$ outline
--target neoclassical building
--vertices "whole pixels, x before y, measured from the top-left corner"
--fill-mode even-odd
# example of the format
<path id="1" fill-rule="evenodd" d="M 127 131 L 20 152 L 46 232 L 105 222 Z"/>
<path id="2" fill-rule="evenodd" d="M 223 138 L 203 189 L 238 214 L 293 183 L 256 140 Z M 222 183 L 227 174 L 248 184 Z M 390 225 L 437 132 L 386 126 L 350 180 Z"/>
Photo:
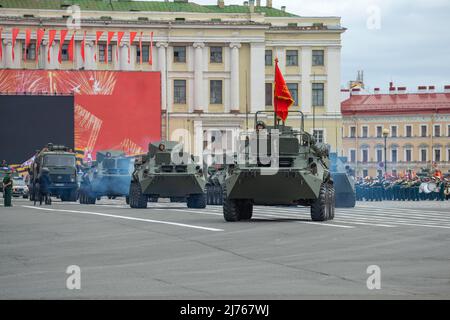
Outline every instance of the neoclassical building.
<path id="1" fill-rule="evenodd" d="M 200 136 L 207 140 L 218 131 L 222 133 L 220 148 L 233 148 L 232 134 L 248 126 L 252 128 L 255 112 L 272 109 L 273 94 L 274 60 L 277 56 L 289 88 L 296 101 L 291 110 L 300 110 L 306 115 L 306 130 L 315 134 L 318 140 L 331 144 L 332 149 L 342 153 L 340 94 L 341 60 L 341 36 L 345 29 L 341 26 L 339 17 L 302 17 L 288 12 L 286 7 L 274 8 L 271 1 L 246 1 L 241 5 L 228 5 L 222 0 L 214 1 L 209 5 L 199 5 L 187 0 L 154 1 L 58 0 L 53 1 L 15 0 L 0 0 L 0 28 L 3 28 L 2 39 L 3 57 L 0 68 L 84 70 L 117 70 L 152 71 L 161 73 L 162 136 L 170 136 L 179 129 L 186 129 L 193 141 Z M 43 38 L 39 57 L 35 63 L 36 28 L 59 29 L 76 28 L 74 59 L 69 61 L 67 43 L 62 47 L 62 61 L 58 62 L 59 42 L 58 36 L 52 44 L 50 62 L 47 58 L 48 34 Z M 25 32 L 20 32 L 14 46 L 15 60 L 12 59 L 12 39 L 11 28 L 32 29 L 32 39 L 27 51 L 24 50 Z M 136 41 L 129 45 L 129 31 L 143 32 L 142 50 Z M 288 122 L 296 127 L 300 125 L 299 116 L 293 114 Z M 86 31 L 84 62 L 80 52 L 80 47 Z M 116 32 L 108 47 L 106 43 L 108 30 Z M 125 32 L 119 48 L 116 48 L 118 31 Z M 105 31 L 96 46 L 96 30 Z M 200 149 L 199 141 L 190 147 Z M 108 52 L 108 62 L 103 60 Z"/>

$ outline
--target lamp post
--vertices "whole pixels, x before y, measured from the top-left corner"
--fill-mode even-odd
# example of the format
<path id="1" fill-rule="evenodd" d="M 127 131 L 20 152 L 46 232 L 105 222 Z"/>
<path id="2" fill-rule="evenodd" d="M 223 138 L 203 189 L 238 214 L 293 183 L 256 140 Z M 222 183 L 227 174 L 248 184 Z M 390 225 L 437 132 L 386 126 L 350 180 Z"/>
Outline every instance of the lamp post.
<path id="1" fill-rule="evenodd" d="M 390 134 L 390 130 L 388 129 L 383 129 L 382 134 L 384 138 L 384 164 L 385 178 L 387 174 L 387 138 L 389 135 Z"/>

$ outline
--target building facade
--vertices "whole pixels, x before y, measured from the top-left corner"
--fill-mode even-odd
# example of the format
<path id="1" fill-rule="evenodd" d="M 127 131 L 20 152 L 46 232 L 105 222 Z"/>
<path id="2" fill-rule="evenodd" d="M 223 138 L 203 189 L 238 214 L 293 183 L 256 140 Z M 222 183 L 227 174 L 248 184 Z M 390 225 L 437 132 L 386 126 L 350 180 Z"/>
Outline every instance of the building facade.
<path id="1" fill-rule="evenodd" d="M 161 71 L 162 115 L 162 136 L 176 139 L 189 132 L 189 148 L 197 153 L 212 136 L 219 135 L 219 149 L 233 149 L 236 133 L 254 126 L 254 115 L 259 111 L 273 110 L 274 59 L 278 57 L 280 66 L 290 90 L 296 101 L 291 110 L 304 112 L 306 130 L 315 134 L 319 141 L 329 143 L 334 150 L 340 151 L 342 118 L 340 108 L 341 34 L 346 30 L 341 26 L 339 17 L 300 17 L 287 12 L 285 7 L 278 9 L 273 8 L 272 1 L 247 1 L 242 5 L 228 5 L 222 0 L 210 5 L 199 5 L 187 0 L 175 0 L 160 2 L 83 0 L 39 1 L 27 0 L 1 0 L 0 25 L 3 30 L 3 57 L 0 68 L 84 70 L 118 70 Z M 75 55 L 73 63 L 67 60 L 67 47 L 63 47 L 61 64 L 57 58 L 59 49 L 58 36 L 53 43 L 51 61 L 47 61 L 48 35 L 43 38 L 37 64 L 35 60 L 34 50 L 36 43 L 32 41 L 28 51 L 24 50 L 25 34 L 21 31 L 12 49 L 11 28 L 32 28 L 34 35 L 37 28 L 64 30 L 68 24 L 78 28 L 75 37 Z M 106 47 L 106 35 L 108 31 L 125 31 L 120 47 L 116 49 L 116 35 Z M 143 32 L 142 53 L 136 42 L 129 46 L 128 31 Z M 84 31 L 86 31 L 85 62 L 79 54 Z M 300 127 L 300 116 L 293 114 L 287 124 Z M 95 46 L 95 30 L 106 31 Z M 152 64 L 140 63 L 141 53 L 145 63 L 149 57 L 152 50 Z M 109 54 L 108 63 L 102 62 L 107 50 Z M 267 122 L 273 118 L 270 114 L 261 118 Z M 154 47 L 150 48 L 152 31 Z M 99 58 L 96 63 L 92 58 L 94 54 Z M 12 60 L 12 50 L 16 56 Z"/>
<path id="2" fill-rule="evenodd" d="M 423 168 L 430 168 L 435 164 L 444 172 L 448 172 L 450 168 L 450 86 L 446 86 L 444 93 L 435 93 L 435 87 L 418 87 L 418 93 L 406 93 L 406 87 L 396 88 L 391 86 L 389 94 L 381 94 L 377 87 L 374 94 L 361 94 L 359 89 L 353 89 L 351 97 L 342 103 L 343 123 L 343 143 L 344 151 L 342 155 L 348 157 L 350 164 L 358 176 L 370 176 L 375 177 L 384 174 L 385 150 L 385 140 L 383 132 L 386 128 L 386 156 L 387 172 L 397 174 L 404 173 L 413 170 L 418 172 Z"/>

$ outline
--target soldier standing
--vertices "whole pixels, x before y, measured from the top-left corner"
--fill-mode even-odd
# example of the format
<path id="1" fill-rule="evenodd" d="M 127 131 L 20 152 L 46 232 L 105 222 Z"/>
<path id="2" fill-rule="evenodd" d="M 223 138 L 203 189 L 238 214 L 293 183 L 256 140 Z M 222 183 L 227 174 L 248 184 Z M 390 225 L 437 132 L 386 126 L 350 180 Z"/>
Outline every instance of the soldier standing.
<path id="1" fill-rule="evenodd" d="M 13 181 L 11 178 L 11 174 L 9 171 L 3 179 L 3 186 L 4 206 L 7 207 L 11 207 L 12 205 L 12 193 Z"/>

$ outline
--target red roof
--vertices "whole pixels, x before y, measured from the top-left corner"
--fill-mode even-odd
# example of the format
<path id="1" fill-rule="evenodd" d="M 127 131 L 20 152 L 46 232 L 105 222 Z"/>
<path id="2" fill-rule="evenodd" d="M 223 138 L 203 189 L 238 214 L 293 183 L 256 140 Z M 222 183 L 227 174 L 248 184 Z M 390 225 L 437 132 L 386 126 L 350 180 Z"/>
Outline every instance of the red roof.
<path id="1" fill-rule="evenodd" d="M 366 95 L 353 95 L 348 99 L 342 102 L 341 109 L 343 115 L 372 115 L 421 114 L 427 114 L 436 113 L 443 114 L 450 113 L 450 93 L 424 93 L 422 94 L 388 94 Z"/>

